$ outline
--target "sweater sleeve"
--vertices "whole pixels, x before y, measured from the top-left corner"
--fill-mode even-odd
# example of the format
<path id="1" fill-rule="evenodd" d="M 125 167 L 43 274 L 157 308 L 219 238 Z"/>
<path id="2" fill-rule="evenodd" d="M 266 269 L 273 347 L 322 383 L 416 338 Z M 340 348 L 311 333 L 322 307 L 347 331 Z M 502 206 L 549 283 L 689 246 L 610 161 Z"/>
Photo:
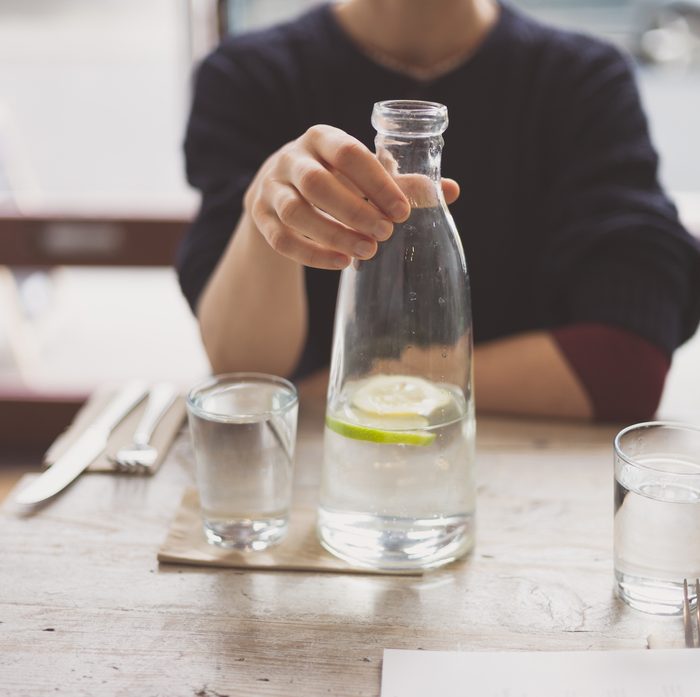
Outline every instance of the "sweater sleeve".
<path id="1" fill-rule="evenodd" d="M 643 338 L 670 356 L 674 349 L 693 334 L 700 318 L 700 244 L 681 227 L 674 207 L 660 187 L 657 177 L 657 156 L 650 141 L 648 129 L 630 66 L 617 50 L 600 42 L 589 42 L 578 46 L 557 66 L 558 86 L 553 92 L 543 174 L 546 185 L 542 217 L 546 242 L 542 258 L 547 300 L 554 327 L 586 322 L 611 326 Z"/>
<path id="2" fill-rule="evenodd" d="M 203 61 L 196 73 L 193 98 L 184 146 L 188 182 L 202 193 L 200 207 L 179 248 L 177 266 L 181 289 L 194 312 L 200 294 L 228 244 L 242 211 L 244 194 L 257 171 L 268 156 L 291 138 L 289 111 L 284 111 L 285 85 L 281 84 L 280 73 L 271 68 L 270 61 L 275 58 L 273 49 L 267 55 L 230 42 L 221 46 Z"/>
<path id="3" fill-rule="evenodd" d="M 598 324 L 575 324 L 555 329 L 552 334 L 560 349 L 590 398 L 595 419 L 599 421 L 644 421 L 653 417 L 659 404 L 670 363 L 668 356 L 658 347 L 637 335 L 617 328 Z"/>

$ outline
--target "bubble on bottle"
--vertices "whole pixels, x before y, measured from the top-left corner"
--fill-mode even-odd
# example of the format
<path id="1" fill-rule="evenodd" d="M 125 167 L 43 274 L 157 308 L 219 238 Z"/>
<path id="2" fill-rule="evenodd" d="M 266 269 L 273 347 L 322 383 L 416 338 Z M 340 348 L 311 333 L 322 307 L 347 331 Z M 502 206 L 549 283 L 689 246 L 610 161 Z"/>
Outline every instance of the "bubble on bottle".
<path id="1" fill-rule="evenodd" d="M 446 303 L 446 301 L 444 297 L 439 297 L 438 302 L 438 303 L 441 307 L 445 305 Z"/>
<path id="2" fill-rule="evenodd" d="M 450 470 L 451 468 L 450 462 L 446 458 L 442 457 L 438 457 L 435 462 L 435 467 L 441 471 L 446 472 Z"/>
<path id="3" fill-rule="evenodd" d="M 417 293 L 412 291 L 410 292 L 409 293 L 409 300 L 411 301 L 415 301 L 417 297 Z"/>

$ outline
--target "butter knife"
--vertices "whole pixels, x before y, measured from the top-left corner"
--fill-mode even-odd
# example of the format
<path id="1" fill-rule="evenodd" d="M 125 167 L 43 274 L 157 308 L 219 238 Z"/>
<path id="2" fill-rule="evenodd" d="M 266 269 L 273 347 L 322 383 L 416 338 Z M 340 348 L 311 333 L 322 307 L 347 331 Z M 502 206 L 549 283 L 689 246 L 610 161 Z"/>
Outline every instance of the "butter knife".
<path id="1" fill-rule="evenodd" d="M 90 426 L 80 435 L 68 449 L 51 467 L 18 493 L 15 499 L 20 505 L 31 505 L 39 503 L 53 496 L 65 488 L 87 468 L 104 450 L 109 436 L 114 429 L 143 399 L 147 392 L 147 384 L 140 381 L 132 381 L 125 386 L 113 399 Z"/>

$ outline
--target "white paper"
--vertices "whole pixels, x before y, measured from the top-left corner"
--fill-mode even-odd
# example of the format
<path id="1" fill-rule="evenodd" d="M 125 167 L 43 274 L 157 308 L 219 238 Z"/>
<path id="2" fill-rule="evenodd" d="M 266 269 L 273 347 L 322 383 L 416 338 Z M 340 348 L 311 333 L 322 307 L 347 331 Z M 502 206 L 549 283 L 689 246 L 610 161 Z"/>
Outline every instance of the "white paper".
<path id="1" fill-rule="evenodd" d="M 454 652 L 394 650 L 385 649 L 383 662 L 381 697 L 698 697 L 700 693 L 700 651 L 691 649 L 661 650 L 551 652 Z"/>

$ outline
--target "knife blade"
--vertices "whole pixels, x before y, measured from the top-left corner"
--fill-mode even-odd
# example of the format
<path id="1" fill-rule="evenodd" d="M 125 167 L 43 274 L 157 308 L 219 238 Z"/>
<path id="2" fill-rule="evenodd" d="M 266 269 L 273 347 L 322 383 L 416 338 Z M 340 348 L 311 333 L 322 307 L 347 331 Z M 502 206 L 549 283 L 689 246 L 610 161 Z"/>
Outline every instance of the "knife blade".
<path id="1" fill-rule="evenodd" d="M 16 495 L 15 501 L 22 505 L 31 505 L 39 503 L 55 495 L 67 486 L 85 470 L 102 452 L 112 431 L 143 399 L 147 392 L 147 385 L 141 381 L 131 381 L 119 392 L 96 419 L 52 466 Z"/>

